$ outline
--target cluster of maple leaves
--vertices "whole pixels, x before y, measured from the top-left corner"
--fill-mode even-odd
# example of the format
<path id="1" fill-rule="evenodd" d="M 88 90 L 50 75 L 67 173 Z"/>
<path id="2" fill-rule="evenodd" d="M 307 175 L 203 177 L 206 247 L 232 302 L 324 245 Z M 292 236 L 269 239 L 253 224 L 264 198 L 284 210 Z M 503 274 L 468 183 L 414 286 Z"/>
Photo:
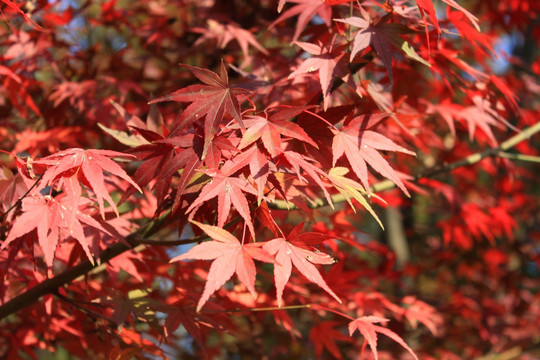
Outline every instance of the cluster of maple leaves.
<path id="1" fill-rule="evenodd" d="M 485 160 L 466 168 L 470 154 L 488 149 L 537 121 L 536 98 L 514 93 L 523 86 L 538 95 L 539 62 L 519 64 L 533 74 L 522 77 L 492 74 L 488 58 L 496 56 L 497 26 L 518 27 L 520 13 L 534 14 L 533 2 L 508 2 L 513 12 L 477 0 L 477 10 L 493 28 L 481 33 L 482 21 L 454 0 L 388 1 L 310 0 L 248 1 L 137 1 L 128 6 L 117 0 L 69 3 L 39 0 L 29 9 L 9 0 L 2 0 L 5 22 L 0 29 L 0 82 L 0 133 L 6 139 L 0 176 L 1 244 L 0 248 L 1 298 L 0 356 L 11 358 L 61 348 L 80 357 L 97 356 L 113 359 L 194 354 L 211 357 L 226 356 L 231 352 L 268 358 L 299 355 L 296 342 L 311 341 L 314 356 L 396 358 L 405 349 L 413 358 L 434 356 L 447 359 L 480 356 L 492 351 L 519 351 L 526 357 L 535 322 L 540 319 L 540 299 L 534 289 L 539 263 L 532 228 L 539 225 L 531 188 L 535 171 L 502 157 Z M 376 240 L 382 229 L 392 227 L 386 207 L 401 209 L 412 258 Z M 538 150 L 527 141 L 515 148 L 530 161 L 536 161 Z M 455 319 L 466 319 L 457 332 L 444 325 Z M 378 345 L 378 333 L 394 341 Z M 519 291 L 514 283 L 524 278 L 526 282 Z M 232 346 L 225 333 L 235 336 Z"/>

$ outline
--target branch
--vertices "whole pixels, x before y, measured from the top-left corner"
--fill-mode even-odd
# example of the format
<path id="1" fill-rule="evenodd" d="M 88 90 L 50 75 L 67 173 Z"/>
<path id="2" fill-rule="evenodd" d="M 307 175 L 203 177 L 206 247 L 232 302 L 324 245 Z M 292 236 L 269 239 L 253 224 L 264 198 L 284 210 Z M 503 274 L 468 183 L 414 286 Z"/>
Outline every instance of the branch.
<path id="1" fill-rule="evenodd" d="M 67 284 L 86 274 L 98 272 L 105 268 L 107 262 L 117 256 L 129 250 L 142 251 L 148 244 L 159 245 L 171 245 L 192 243 L 201 241 L 208 237 L 198 237 L 187 240 L 157 241 L 146 240 L 159 231 L 167 220 L 170 213 L 166 213 L 159 219 L 150 222 L 147 226 L 127 236 L 124 243 L 115 244 L 101 253 L 100 257 L 101 265 L 93 265 L 87 260 L 76 266 L 68 269 L 52 278 L 48 279 L 10 300 L 0 307 L 0 320 L 26 307 L 39 300 L 42 296 L 54 293 L 58 288 Z M 476 163 L 487 157 L 496 156 L 506 151 L 540 131 L 540 121 L 534 125 L 525 129 L 521 132 L 510 138 L 497 147 L 473 154 L 461 160 L 423 171 L 416 176 L 415 180 L 436 175 L 440 173 L 447 172 L 459 167 Z M 395 184 L 387 179 L 371 186 L 371 191 L 375 193 L 395 188 Z M 290 205 L 283 200 L 276 200 L 268 205 L 275 209 L 296 209 L 294 205 Z M 317 198 L 311 207 L 316 208 L 327 205 L 327 201 Z M 332 195 L 332 202 L 337 203 L 346 201 L 342 194 Z"/>
<path id="2" fill-rule="evenodd" d="M 497 147 L 488 149 L 480 152 L 475 153 L 452 163 L 445 164 L 424 170 L 420 172 L 414 177 L 413 181 L 417 181 L 423 178 L 430 178 L 441 173 L 449 172 L 460 167 L 474 164 L 488 157 L 499 156 L 509 158 L 514 158 L 518 160 L 537 161 L 537 157 L 528 156 L 516 154 L 517 155 L 510 155 L 505 152 L 523 141 L 528 139 L 540 131 L 540 122 L 524 129 L 519 133 L 511 137 L 502 143 Z M 370 191 L 374 193 L 389 190 L 397 186 L 389 180 L 383 180 L 371 186 Z M 290 204 L 284 200 L 277 199 L 268 204 L 270 208 L 282 210 L 286 210 L 299 209 L 294 205 Z M 326 199 L 318 198 L 311 203 L 307 205 L 311 208 L 318 208 L 329 205 Z M 331 196 L 332 203 L 341 203 L 347 200 L 342 194 L 336 194 Z"/>
<path id="3" fill-rule="evenodd" d="M 52 278 L 46 280 L 17 296 L 0 306 L 0 320 L 30 305 L 38 300 L 45 295 L 55 293 L 58 288 L 90 272 L 96 268 L 103 267 L 103 264 L 115 257 L 129 250 L 133 249 L 138 245 L 136 239 L 140 237 L 148 238 L 158 232 L 166 221 L 170 213 L 167 213 L 159 219 L 150 222 L 143 228 L 136 231 L 125 238 L 125 242 L 118 243 L 103 251 L 100 255 L 100 259 L 101 265 L 94 265 L 88 260 L 85 261 L 74 267 L 68 269 Z"/>
<path id="4" fill-rule="evenodd" d="M 109 324 L 114 326 L 118 326 L 118 324 L 112 319 L 100 313 L 96 312 L 81 305 L 76 301 L 75 300 L 65 296 L 56 291 L 56 292 L 53 293 L 54 296 L 76 308 L 95 320 L 100 319 L 106 320 Z"/>
<path id="5" fill-rule="evenodd" d="M 99 273 L 105 269 L 108 261 L 125 252 L 131 250 L 138 252 L 143 251 L 149 245 L 169 246 L 196 243 L 209 239 L 209 236 L 205 234 L 194 238 L 182 240 L 149 240 L 148 238 L 155 234 L 161 229 L 171 213 L 169 211 L 159 219 L 153 221 L 143 228 L 132 233 L 125 238 L 125 242 L 115 244 L 100 254 L 100 264 L 94 264 L 87 260 L 76 266 L 68 269 L 52 278 L 46 280 L 41 283 L 8 301 L 0 307 L 0 320 L 28 306 L 37 301 L 43 296 L 49 294 L 56 294 L 58 288 L 81 278 L 86 275 Z M 238 223 L 242 217 L 238 216 L 226 225 L 225 228 L 231 227 Z"/>

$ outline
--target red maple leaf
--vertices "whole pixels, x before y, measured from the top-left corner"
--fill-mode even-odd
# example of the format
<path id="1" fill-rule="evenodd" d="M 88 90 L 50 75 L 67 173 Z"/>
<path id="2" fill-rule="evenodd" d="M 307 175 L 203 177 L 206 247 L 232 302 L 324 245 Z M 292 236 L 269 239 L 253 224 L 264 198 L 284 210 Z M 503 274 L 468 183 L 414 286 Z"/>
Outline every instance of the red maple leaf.
<path id="1" fill-rule="evenodd" d="M 392 45 L 399 49 L 401 49 L 410 57 L 425 64 L 424 60 L 418 56 L 414 50 L 410 46 L 404 47 L 405 42 L 400 35 L 411 31 L 406 26 L 395 23 L 383 23 L 373 24 L 368 20 L 358 17 L 350 17 L 345 19 L 335 19 L 338 21 L 360 28 L 356 33 L 351 51 L 350 60 L 352 62 L 355 56 L 361 51 L 371 45 L 384 64 L 391 80 L 393 83 L 392 66 L 393 52 Z"/>
<path id="2" fill-rule="evenodd" d="M 312 245 L 319 244 L 323 241 L 328 239 L 328 237 L 318 233 L 308 233 L 300 234 L 303 224 L 302 222 L 292 230 L 287 238 L 275 238 L 265 243 L 263 247 L 269 253 L 275 256 L 274 275 L 277 293 L 277 298 L 278 306 L 282 306 L 283 302 L 282 297 L 284 288 L 290 277 L 293 264 L 309 281 L 318 285 L 326 291 L 340 303 L 342 302 L 337 295 L 331 290 L 317 269 L 313 264 L 332 264 L 336 261 L 330 256 L 321 252 Z"/>
<path id="3" fill-rule="evenodd" d="M 355 118 L 340 131 L 333 129 L 334 137 L 332 146 L 333 154 L 333 167 L 342 155 L 345 154 L 350 164 L 352 169 L 358 177 L 367 191 L 369 192 L 367 165 L 368 164 L 376 171 L 396 184 L 405 194 L 410 195 L 398 175 L 377 150 L 392 151 L 397 151 L 413 155 L 414 153 L 400 146 L 381 134 L 367 129 L 372 127 L 381 120 L 387 117 L 389 114 L 379 114 L 377 115 L 364 115 Z"/>
<path id="4" fill-rule="evenodd" d="M 232 204 L 245 221 L 253 236 L 255 239 L 255 231 L 250 213 L 249 203 L 244 193 L 250 193 L 257 196 L 258 192 L 244 177 L 231 176 L 243 167 L 248 165 L 250 161 L 255 149 L 252 148 L 247 151 L 226 162 L 221 169 L 215 169 L 204 171 L 213 179 L 202 188 L 199 195 L 186 211 L 188 213 L 193 211 L 193 215 L 201 204 L 217 196 L 218 198 L 218 226 L 222 227 L 225 223 L 230 212 Z"/>
<path id="5" fill-rule="evenodd" d="M 296 42 L 294 43 L 313 56 L 308 58 L 293 72 L 289 75 L 289 79 L 296 77 L 297 75 L 319 71 L 319 79 L 323 95 L 323 103 L 325 111 L 330 104 L 330 93 L 332 84 L 335 78 L 340 78 L 356 91 L 356 86 L 347 67 L 347 63 L 344 50 L 347 45 L 338 46 L 334 48 L 332 44 L 328 45 L 317 45 L 305 42 Z"/>
<path id="6" fill-rule="evenodd" d="M 145 123 L 139 117 L 128 112 L 120 104 L 110 101 L 122 117 L 130 131 L 135 133 L 130 134 L 109 129 L 99 124 L 102 129 L 119 141 L 129 146 L 137 146 L 130 152 L 143 161 L 136 171 L 133 177 L 134 181 L 142 187 L 157 179 L 153 186 L 156 191 L 157 204 L 162 204 L 169 191 L 172 177 L 177 174 L 179 169 L 183 169 L 177 189 L 175 200 L 173 206 L 173 211 L 177 211 L 181 198 L 190 179 L 201 162 L 194 150 L 194 134 L 184 134 L 171 137 L 168 131 L 164 131 L 163 120 L 155 104 L 152 104 Z M 135 192 L 136 188 L 130 187 L 121 198 L 120 203 L 124 202 Z"/>
<path id="7" fill-rule="evenodd" d="M 295 107 L 282 110 L 268 117 L 256 116 L 249 116 L 244 119 L 244 123 L 247 129 L 243 136 L 238 148 L 242 149 L 256 141 L 260 138 L 267 151 L 274 157 L 277 155 L 276 149 L 280 153 L 282 144 L 281 135 L 308 143 L 318 149 L 318 146 L 298 124 L 286 120 L 300 114 L 306 107 Z"/>
<path id="8" fill-rule="evenodd" d="M 369 345 L 373 353 L 375 360 L 378 360 L 377 345 L 377 333 L 383 334 L 395 341 L 408 351 L 416 360 L 418 360 L 418 358 L 411 348 L 404 342 L 402 338 L 392 331 L 384 327 L 374 324 L 390 321 L 387 319 L 375 316 L 363 316 L 350 322 L 348 327 L 350 337 L 357 330 L 361 333 Z"/>
<path id="9" fill-rule="evenodd" d="M 0 209 L 4 215 L 8 215 L 4 213 L 4 212 L 17 202 L 18 199 L 22 198 L 28 189 L 28 187 L 25 183 L 23 177 L 19 173 L 13 174 L 7 167 L 1 166 L 0 169 Z"/>
<path id="10" fill-rule="evenodd" d="M 135 172 L 133 178 L 141 186 L 145 186 L 155 179 L 157 180 L 153 186 L 156 191 L 156 197 L 160 205 L 170 189 L 171 182 L 173 177 L 178 174 L 178 170 L 183 169 L 179 182 L 176 187 L 176 195 L 173 207 L 174 212 L 180 204 L 181 198 L 196 169 L 201 163 L 201 161 L 193 149 L 193 136 L 188 135 L 156 140 L 152 144 L 142 145 L 131 151 L 138 156 L 143 162 Z M 134 190 L 132 187 L 123 196 L 121 202 L 133 194 Z"/>
<path id="11" fill-rule="evenodd" d="M 225 64 L 222 61 L 219 75 L 211 71 L 204 69 L 183 64 L 181 65 L 191 71 L 190 72 L 206 85 L 191 85 L 176 91 L 168 95 L 152 100 L 150 104 L 166 101 L 191 102 L 191 104 L 181 113 L 179 118 L 172 128 L 170 135 L 172 137 L 180 133 L 180 131 L 195 121 L 205 118 L 204 123 L 205 134 L 203 150 L 201 158 L 204 159 L 212 141 L 226 113 L 230 115 L 244 128 L 242 120 L 240 106 L 238 102 L 237 97 L 248 92 L 247 90 L 230 86 Z"/>
<path id="12" fill-rule="evenodd" d="M 253 259 L 265 262 L 274 263 L 273 257 L 261 248 L 262 243 L 258 243 L 242 244 L 237 238 L 227 231 L 219 227 L 207 225 L 193 221 L 191 221 L 211 237 L 214 241 L 204 242 L 194 247 L 184 254 L 171 259 L 171 262 L 188 259 L 214 260 L 210 268 L 206 284 L 202 295 L 197 306 L 197 312 L 201 309 L 212 294 L 217 290 L 236 273 L 239 279 L 246 287 L 255 298 L 256 296 L 254 287 L 256 271 Z"/>
<path id="13" fill-rule="evenodd" d="M 300 181 L 309 184 L 308 180 L 302 175 L 302 170 L 322 189 L 326 199 L 333 208 L 333 203 L 324 183 L 321 179 L 321 176 L 328 177 L 326 173 L 313 164 L 314 160 L 311 159 L 303 155 L 293 151 L 284 151 L 280 156 L 277 163 L 280 164 L 287 165 L 297 176 Z M 284 161 L 287 164 L 283 164 Z"/>
<path id="14" fill-rule="evenodd" d="M 120 166 L 108 157 L 121 157 L 128 158 L 134 156 L 114 151 L 104 150 L 85 150 L 77 148 L 73 148 L 67 150 L 61 151 L 41 159 L 33 161 L 33 165 L 45 166 L 46 168 L 42 178 L 42 183 L 46 185 L 51 185 L 61 178 L 69 178 L 73 176 L 79 181 L 92 190 L 96 195 L 102 217 L 104 217 L 105 213 L 103 199 L 107 201 L 118 216 L 118 210 L 114 202 L 109 194 L 106 190 L 104 180 L 104 170 L 127 181 L 138 190 L 142 192 L 139 187 Z"/>
<path id="15" fill-rule="evenodd" d="M 337 321 L 324 321 L 314 326 L 310 332 L 310 341 L 313 342 L 317 358 L 322 358 L 323 349 L 326 349 L 335 359 L 343 359 L 336 343 L 337 340 L 350 342 L 351 338 L 333 328 L 341 323 Z"/>
<path id="16" fill-rule="evenodd" d="M 478 23 L 478 18 L 472 14 L 453 0 L 441 0 L 444 2 L 452 7 L 453 7 L 463 13 L 470 21 L 473 25 L 477 31 L 480 31 L 480 27 Z"/>
<path id="17" fill-rule="evenodd" d="M 404 311 L 404 315 L 409 322 L 413 328 L 416 328 L 418 323 L 419 322 L 423 324 L 430 330 L 433 335 L 438 335 L 438 330 L 444 322 L 442 316 L 437 312 L 435 308 L 424 302 L 419 300 L 412 296 L 408 296 L 402 299 L 402 301 L 406 306 L 406 310 Z"/>
<path id="18" fill-rule="evenodd" d="M 196 27 L 189 29 L 193 32 L 203 34 L 194 44 L 196 46 L 208 40 L 216 39 L 218 47 L 224 49 L 230 41 L 235 40 L 237 41 L 245 58 L 249 59 L 249 54 L 248 50 L 249 44 L 266 55 L 269 54 L 267 50 L 262 47 L 253 34 L 253 33 L 240 27 L 237 23 L 231 22 L 223 24 L 213 19 L 207 19 L 207 27 L 203 28 Z"/>
<path id="19" fill-rule="evenodd" d="M 430 18 L 434 25 L 438 33 L 440 33 L 439 23 L 438 22 L 435 9 L 431 0 L 415 0 L 425 24 L 426 34 L 427 32 L 427 26 L 426 15 Z"/>
<path id="20" fill-rule="evenodd" d="M 323 1 L 317 0 L 280 0 L 278 11 L 280 13 L 286 1 L 297 4 L 286 11 L 277 18 L 270 26 L 271 29 L 278 23 L 295 16 L 299 16 L 296 22 L 296 29 L 292 39 L 293 42 L 298 39 L 304 29 L 312 19 L 314 16 L 318 15 L 325 23 L 329 28 L 331 24 L 332 14 L 332 9 L 330 5 Z"/>
<path id="21" fill-rule="evenodd" d="M 54 198 L 48 196 L 34 195 L 26 197 L 22 202 L 22 214 L 16 218 L 6 240 L 5 240 L 0 249 L 6 248 L 11 242 L 32 231 L 37 228 L 38 242 L 45 256 L 45 261 L 49 267 L 53 265 L 54 255 L 57 246 L 60 240 L 65 239 L 71 236 L 76 239 L 83 248 L 89 260 L 93 263 L 93 258 L 90 248 L 90 242 L 84 234 L 83 224 L 88 225 L 105 233 L 111 235 L 108 231 L 103 228 L 99 222 L 79 209 L 79 205 L 84 204 L 84 199 L 73 189 L 73 193 L 68 196 L 61 194 Z"/>
<path id="22" fill-rule="evenodd" d="M 433 23 L 439 35 L 441 32 L 437 18 L 435 9 L 433 5 L 432 0 L 415 0 L 420 12 L 424 25 L 425 32 L 428 46 L 428 49 L 430 49 L 429 33 L 428 26 L 427 17 L 429 17 Z"/>

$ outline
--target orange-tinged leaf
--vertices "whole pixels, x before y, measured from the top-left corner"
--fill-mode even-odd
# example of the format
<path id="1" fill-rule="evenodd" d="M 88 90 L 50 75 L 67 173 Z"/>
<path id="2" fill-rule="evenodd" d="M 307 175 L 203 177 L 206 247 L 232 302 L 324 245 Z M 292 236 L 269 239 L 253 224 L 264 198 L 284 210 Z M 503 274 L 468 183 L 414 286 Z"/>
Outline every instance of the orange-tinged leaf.
<path id="1" fill-rule="evenodd" d="M 331 264 L 336 261 L 328 255 L 323 253 L 312 247 L 305 245 L 302 247 L 297 246 L 292 243 L 293 239 L 298 241 L 298 236 L 294 235 L 294 229 L 289 235 L 289 239 L 281 238 L 276 238 L 265 243 L 263 247 L 270 255 L 275 255 L 274 276 L 276 286 L 278 307 L 283 305 L 283 290 L 288 281 L 292 271 L 293 264 L 300 272 L 304 276 L 311 282 L 316 284 L 326 291 L 340 303 L 342 302 L 337 295 L 331 290 L 317 269 L 313 264 Z"/>
<path id="2" fill-rule="evenodd" d="M 273 257 L 260 247 L 262 244 L 255 243 L 247 244 L 243 244 L 235 237 L 223 228 L 207 225 L 193 221 L 191 222 L 196 225 L 211 237 L 213 241 L 205 242 L 195 246 L 187 252 L 172 259 L 171 262 L 188 259 L 210 260 L 214 260 L 210 268 L 206 284 L 202 295 L 197 306 L 197 312 L 201 309 L 213 293 L 217 290 L 236 273 L 239 279 L 246 287 L 255 298 L 256 296 L 254 287 L 256 271 L 253 259 L 270 263 L 274 262 Z"/>

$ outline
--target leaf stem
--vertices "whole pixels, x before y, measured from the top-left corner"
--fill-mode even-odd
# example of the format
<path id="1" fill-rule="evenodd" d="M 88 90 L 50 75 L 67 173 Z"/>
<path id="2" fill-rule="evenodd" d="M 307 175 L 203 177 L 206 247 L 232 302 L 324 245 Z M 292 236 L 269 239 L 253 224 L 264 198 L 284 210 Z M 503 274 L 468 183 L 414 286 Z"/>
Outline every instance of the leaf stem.
<path id="1" fill-rule="evenodd" d="M 138 243 L 137 239 L 150 237 L 158 232 L 168 220 L 171 211 L 167 211 L 161 218 L 153 220 L 143 228 L 136 231 L 126 237 L 125 242 L 116 244 L 105 250 L 100 254 L 101 265 L 97 266 L 86 260 L 78 265 L 68 269 L 52 278 L 48 279 L 29 289 L 0 306 L 0 320 L 36 302 L 44 295 L 53 293 L 60 287 L 71 282 L 84 275 L 88 274 L 97 268 L 104 269 L 104 263 L 129 250 L 141 251 L 147 245 Z M 448 172 L 462 166 L 474 164 L 487 157 L 497 156 L 523 141 L 528 139 L 540 131 L 540 121 L 503 142 L 500 146 L 470 155 L 464 159 L 420 172 L 414 179 L 418 180 L 425 177 L 431 177 L 443 172 Z M 374 184 L 371 188 L 372 193 L 379 192 L 395 188 L 395 184 L 388 180 Z M 275 209 L 295 209 L 294 205 L 287 204 L 286 200 L 275 200 L 268 205 Z M 337 203 L 347 201 L 341 194 L 332 195 L 332 202 Z M 317 199 L 310 207 L 320 207 L 326 205 L 326 200 Z M 289 309 L 287 306 L 280 309 Z"/>
<path id="2" fill-rule="evenodd" d="M 203 311 L 202 312 L 206 313 L 210 313 L 233 312 L 259 312 L 268 311 L 289 310 L 300 309 L 311 308 L 315 306 L 312 304 L 304 304 L 302 305 L 294 305 L 278 307 L 267 307 L 255 308 L 251 308 L 239 309 L 241 308 L 223 310 L 221 311 L 215 311 L 211 310 Z"/>
<path id="3" fill-rule="evenodd" d="M 441 173 L 449 172 L 457 168 L 474 164 L 488 157 L 499 156 L 502 154 L 509 154 L 504 151 L 511 149 L 519 143 L 528 139 L 540 131 L 540 122 L 524 129 L 519 133 L 511 137 L 502 143 L 497 147 L 484 150 L 470 155 L 462 159 L 451 163 L 447 163 L 430 168 L 421 171 L 415 176 L 413 181 L 417 181 L 423 178 L 430 178 Z M 373 193 L 389 190 L 397 186 L 389 180 L 383 180 L 371 186 L 369 190 Z M 284 200 L 277 199 L 267 205 L 271 208 L 282 210 L 291 209 L 299 209 L 294 205 L 289 204 Z M 327 200 L 322 198 L 317 198 L 307 205 L 311 208 L 318 208 L 329 205 Z M 341 194 L 337 194 L 330 196 L 334 204 L 345 202 L 346 198 Z M 532 158 L 536 159 L 537 157 L 528 158 L 524 155 L 518 154 L 522 156 L 519 160 L 533 161 Z"/>

